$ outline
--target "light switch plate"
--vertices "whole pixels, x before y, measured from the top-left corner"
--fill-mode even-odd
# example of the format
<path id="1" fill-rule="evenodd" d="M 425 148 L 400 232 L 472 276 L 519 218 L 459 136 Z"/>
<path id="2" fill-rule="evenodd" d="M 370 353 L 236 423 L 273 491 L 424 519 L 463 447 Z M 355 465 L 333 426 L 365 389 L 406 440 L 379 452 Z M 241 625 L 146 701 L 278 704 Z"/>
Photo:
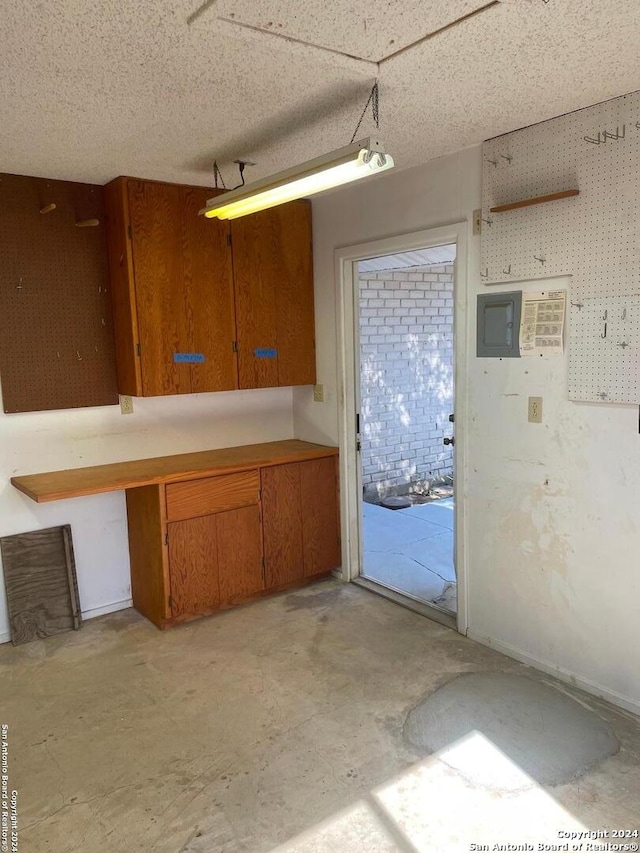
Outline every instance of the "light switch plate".
<path id="1" fill-rule="evenodd" d="M 120 406 L 121 410 L 121 414 L 125 415 L 127 414 L 131 414 L 134 412 L 133 401 L 132 397 L 129 395 L 119 395 Z"/>
<path id="2" fill-rule="evenodd" d="M 473 211 L 473 236 L 477 236 L 481 235 L 482 225 L 482 212 L 481 208 Z"/>
<path id="3" fill-rule="evenodd" d="M 542 423 L 542 417 L 543 397 L 528 397 L 528 421 L 531 423 Z"/>
<path id="4" fill-rule="evenodd" d="M 324 396 L 324 385 L 320 384 L 315 384 L 314 389 L 313 398 L 315 402 L 324 402 L 325 397 Z"/>

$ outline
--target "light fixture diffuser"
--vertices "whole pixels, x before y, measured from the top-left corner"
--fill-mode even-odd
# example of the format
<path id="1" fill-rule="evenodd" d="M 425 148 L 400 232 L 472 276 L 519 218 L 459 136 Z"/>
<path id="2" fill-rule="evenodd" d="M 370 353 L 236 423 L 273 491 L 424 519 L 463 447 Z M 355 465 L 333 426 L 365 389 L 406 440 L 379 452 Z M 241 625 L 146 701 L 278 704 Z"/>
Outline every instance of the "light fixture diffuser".
<path id="1" fill-rule="evenodd" d="M 379 141 L 366 138 L 352 144 L 264 179 L 225 193 L 209 200 L 206 207 L 201 211 L 207 218 L 233 219 L 304 197 L 366 177 L 394 167 L 393 158 L 384 152 L 384 146 Z"/>

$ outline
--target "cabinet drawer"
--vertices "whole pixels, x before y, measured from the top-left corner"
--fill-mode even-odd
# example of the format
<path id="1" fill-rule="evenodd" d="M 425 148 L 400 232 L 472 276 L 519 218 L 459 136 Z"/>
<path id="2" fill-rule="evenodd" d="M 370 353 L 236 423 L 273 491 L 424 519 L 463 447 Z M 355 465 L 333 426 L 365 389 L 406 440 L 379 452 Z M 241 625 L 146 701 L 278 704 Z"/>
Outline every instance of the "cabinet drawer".
<path id="1" fill-rule="evenodd" d="M 259 471 L 254 470 L 246 472 L 220 476 L 166 485 L 167 520 L 171 522 L 239 508 L 258 503 L 259 499 Z"/>

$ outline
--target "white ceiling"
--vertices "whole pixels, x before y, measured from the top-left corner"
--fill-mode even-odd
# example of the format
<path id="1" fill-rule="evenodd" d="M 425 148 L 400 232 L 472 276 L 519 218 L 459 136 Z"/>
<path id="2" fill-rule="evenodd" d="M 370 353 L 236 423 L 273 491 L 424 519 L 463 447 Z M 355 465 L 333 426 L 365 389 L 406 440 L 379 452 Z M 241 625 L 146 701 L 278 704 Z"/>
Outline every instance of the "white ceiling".
<path id="1" fill-rule="evenodd" d="M 456 246 L 453 244 L 387 255 L 379 256 L 358 262 L 358 272 L 360 273 L 388 271 L 427 266 L 453 264 L 456 254 Z"/>
<path id="2" fill-rule="evenodd" d="M 238 24 L 255 27 L 279 35 L 373 61 L 377 61 L 393 53 L 429 33 L 433 32 L 487 4 L 489 0 L 451 0 L 426 3 L 422 0 L 376 0 L 352 0 L 348 2 L 300 2 L 296 0 L 269 0 L 261 2 L 254 0 L 216 0 L 212 3 L 202 0 L 201 10 L 211 12 L 210 19 L 234 20 Z"/>
<path id="3" fill-rule="evenodd" d="M 212 183 L 211 164 L 217 157 L 229 184 L 237 181 L 231 160 L 244 157 L 258 162 L 245 173 L 249 181 L 348 143 L 377 74 L 380 79 L 380 135 L 401 169 L 494 136 L 640 87 L 640 2 L 633 0 L 502 0 L 451 27 L 446 25 L 487 5 L 489 0 L 179 0 L 102 0 L 96 4 L 77 0 L 0 0 L 0 171 L 103 183 L 120 173 L 203 184 Z M 377 65 L 377 61 L 419 39 L 421 43 Z M 359 135 L 374 131 L 367 115 Z"/>

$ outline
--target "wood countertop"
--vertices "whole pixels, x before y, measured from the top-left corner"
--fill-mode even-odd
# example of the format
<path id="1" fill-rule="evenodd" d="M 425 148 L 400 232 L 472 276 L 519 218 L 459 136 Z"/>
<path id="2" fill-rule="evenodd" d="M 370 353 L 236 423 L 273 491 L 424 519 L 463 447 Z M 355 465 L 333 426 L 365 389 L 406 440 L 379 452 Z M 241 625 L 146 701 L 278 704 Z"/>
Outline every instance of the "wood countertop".
<path id="1" fill-rule="evenodd" d="M 251 469 L 338 455 L 338 448 L 311 443 L 293 439 L 203 451 L 43 473 L 12 477 L 11 484 L 30 498 L 39 503 L 139 487 L 149 485 L 196 479 L 210 475 L 237 472 Z"/>

